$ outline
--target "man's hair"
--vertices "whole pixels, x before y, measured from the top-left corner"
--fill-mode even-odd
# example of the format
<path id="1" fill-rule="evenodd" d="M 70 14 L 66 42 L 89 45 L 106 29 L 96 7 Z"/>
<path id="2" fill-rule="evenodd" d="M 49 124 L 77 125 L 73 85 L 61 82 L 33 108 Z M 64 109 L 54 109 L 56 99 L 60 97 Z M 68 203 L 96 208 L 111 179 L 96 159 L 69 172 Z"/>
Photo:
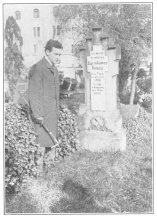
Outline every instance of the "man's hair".
<path id="1" fill-rule="evenodd" d="M 46 43 L 45 49 L 45 53 L 47 49 L 48 50 L 51 52 L 53 48 L 54 47 L 59 49 L 63 49 L 63 46 L 62 45 L 59 41 L 51 39 Z"/>

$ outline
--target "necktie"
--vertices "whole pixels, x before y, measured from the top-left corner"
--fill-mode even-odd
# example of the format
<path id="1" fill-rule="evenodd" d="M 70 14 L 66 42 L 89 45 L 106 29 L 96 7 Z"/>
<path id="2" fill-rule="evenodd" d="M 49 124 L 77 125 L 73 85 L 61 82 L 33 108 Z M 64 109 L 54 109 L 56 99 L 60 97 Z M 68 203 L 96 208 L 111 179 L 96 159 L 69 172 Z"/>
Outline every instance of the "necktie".
<path id="1" fill-rule="evenodd" d="M 53 64 L 50 69 L 51 71 L 54 75 L 55 76 L 56 76 L 55 73 L 55 68 L 54 64 Z"/>

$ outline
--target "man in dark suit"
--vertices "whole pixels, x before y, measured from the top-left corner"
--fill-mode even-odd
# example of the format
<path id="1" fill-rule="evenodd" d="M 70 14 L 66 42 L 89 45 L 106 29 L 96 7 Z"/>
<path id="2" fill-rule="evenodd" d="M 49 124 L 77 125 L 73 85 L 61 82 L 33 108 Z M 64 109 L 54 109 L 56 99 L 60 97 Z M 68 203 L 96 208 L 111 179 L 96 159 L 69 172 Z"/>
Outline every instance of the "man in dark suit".
<path id="1" fill-rule="evenodd" d="M 36 133 L 38 134 L 37 141 L 41 147 L 46 148 L 45 150 L 50 150 L 53 145 L 53 142 L 48 133 L 44 129 L 41 124 L 45 123 L 48 128 L 57 139 L 58 137 L 58 129 L 59 107 L 59 77 L 57 67 L 56 69 L 55 64 L 59 64 L 60 60 L 61 49 L 63 49 L 62 44 L 59 42 L 51 39 L 46 43 L 45 50 L 45 56 L 39 62 L 32 66 L 30 71 L 30 75 L 28 89 L 28 94 L 29 102 L 32 113 L 32 119 L 35 129 Z"/>

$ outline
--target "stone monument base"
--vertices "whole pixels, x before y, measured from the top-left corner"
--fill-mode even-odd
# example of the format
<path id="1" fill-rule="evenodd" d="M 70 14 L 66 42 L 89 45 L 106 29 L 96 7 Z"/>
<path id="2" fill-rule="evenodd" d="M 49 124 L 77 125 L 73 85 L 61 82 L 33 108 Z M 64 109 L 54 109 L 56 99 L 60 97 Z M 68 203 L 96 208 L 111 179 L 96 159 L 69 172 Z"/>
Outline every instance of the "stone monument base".
<path id="1" fill-rule="evenodd" d="M 80 139 L 80 143 L 83 148 L 89 150 L 93 152 L 97 152 L 108 151 L 114 152 L 118 150 L 123 151 L 126 149 L 126 134 L 124 129 L 121 129 L 121 130 L 118 134 L 109 132 L 89 130 L 81 131 L 79 135 Z"/>
<path id="2" fill-rule="evenodd" d="M 94 152 L 95 151 L 99 152 L 107 150 L 110 151 L 114 151 L 112 152 L 119 150 L 124 151 L 126 148 L 126 133 L 122 126 L 122 117 L 119 110 L 117 108 L 116 110 L 109 113 L 104 111 L 99 112 L 86 110 L 86 106 L 84 105 L 80 105 L 79 111 L 80 119 L 79 123 L 80 129 L 79 137 L 81 146 L 85 149 L 89 150 Z M 100 118 L 101 117 L 104 119 L 105 123 L 105 129 L 103 130 L 93 130 L 91 127 L 91 121 L 93 118 L 97 118 L 94 120 L 96 125 L 100 126 L 102 120 L 98 118 Z"/>

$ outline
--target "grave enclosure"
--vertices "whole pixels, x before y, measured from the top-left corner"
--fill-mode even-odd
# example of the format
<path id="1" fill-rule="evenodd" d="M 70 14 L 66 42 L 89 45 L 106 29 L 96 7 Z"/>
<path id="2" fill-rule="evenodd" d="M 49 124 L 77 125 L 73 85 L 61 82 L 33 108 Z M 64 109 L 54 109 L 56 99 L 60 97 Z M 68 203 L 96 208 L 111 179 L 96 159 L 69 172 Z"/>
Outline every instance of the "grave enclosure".
<path id="1" fill-rule="evenodd" d="M 81 119 L 83 128 L 81 128 L 80 137 L 80 141 L 82 146 L 86 149 L 93 151 L 99 151 L 108 150 L 113 151 L 126 149 L 126 135 L 125 131 L 122 127 L 122 117 L 117 107 L 118 98 L 117 87 L 117 77 L 119 73 L 119 61 L 121 57 L 121 51 L 120 46 L 114 44 L 112 39 L 107 36 L 109 35 L 102 35 L 102 28 L 96 27 L 98 28 L 93 28 L 93 36 L 86 38 L 86 43 L 85 47 L 80 48 L 80 57 L 84 71 L 85 81 L 86 86 L 85 89 L 85 104 L 80 105 L 79 112 Z"/>

